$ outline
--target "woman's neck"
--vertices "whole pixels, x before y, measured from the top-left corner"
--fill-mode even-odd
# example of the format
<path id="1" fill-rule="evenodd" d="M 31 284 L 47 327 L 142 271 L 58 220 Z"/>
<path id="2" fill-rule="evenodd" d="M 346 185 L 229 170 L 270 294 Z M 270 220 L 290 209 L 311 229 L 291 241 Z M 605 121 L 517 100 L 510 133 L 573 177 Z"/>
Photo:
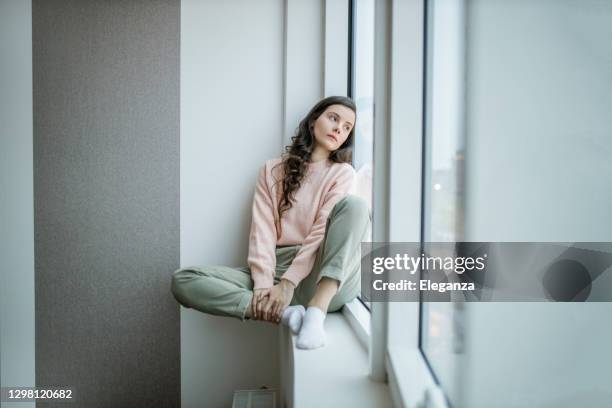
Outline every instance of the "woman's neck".
<path id="1" fill-rule="evenodd" d="M 311 154 L 310 161 L 314 163 L 314 162 L 318 162 L 323 160 L 327 160 L 329 158 L 330 152 L 327 150 L 319 146 L 316 146 Z"/>

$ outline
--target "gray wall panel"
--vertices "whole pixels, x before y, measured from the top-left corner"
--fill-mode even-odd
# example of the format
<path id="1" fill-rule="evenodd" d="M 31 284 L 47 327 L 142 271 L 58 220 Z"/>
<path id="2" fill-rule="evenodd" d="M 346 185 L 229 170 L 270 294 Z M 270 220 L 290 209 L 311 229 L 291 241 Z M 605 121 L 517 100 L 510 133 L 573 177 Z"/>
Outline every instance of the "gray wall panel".
<path id="1" fill-rule="evenodd" d="M 63 1 L 33 0 L 34 172 L 36 307 L 36 385 L 63 385 L 73 387 L 82 407 L 159 406 L 180 406 L 179 309 L 170 292 L 170 272 L 179 266 L 179 56 L 180 4 L 178 0 L 156 1 Z"/>

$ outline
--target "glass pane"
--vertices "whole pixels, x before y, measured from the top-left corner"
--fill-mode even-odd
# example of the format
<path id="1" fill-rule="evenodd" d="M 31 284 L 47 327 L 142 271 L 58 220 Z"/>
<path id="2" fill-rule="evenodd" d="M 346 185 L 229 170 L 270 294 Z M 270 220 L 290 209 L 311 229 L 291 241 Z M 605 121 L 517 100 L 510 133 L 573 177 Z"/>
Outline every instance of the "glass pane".
<path id="1" fill-rule="evenodd" d="M 357 118 L 355 132 L 355 140 L 353 152 L 353 165 L 356 170 L 356 181 L 357 185 L 355 194 L 363 198 L 367 201 L 371 212 L 372 206 L 373 115 L 373 104 L 374 32 L 374 0 L 360 0 L 353 3 L 353 14 L 352 79 L 351 89 L 353 98 L 357 106 Z M 366 240 L 371 241 L 371 228 L 370 235 Z M 369 308 L 369 303 L 364 302 Z"/>
<path id="2" fill-rule="evenodd" d="M 373 92 L 374 22 L 374 0 L 361 0 L 354 3 L 353 28 L 353 73 L 352 94 L 357 106 L 357 118 L 353 159 L 353 163 L 357 174 L 357 194 L 365 199 L 371 206 L 372 200 L 372 168 L 373 146 Z"/>
<path id="3" fill-rule="evenodd" d="M 427 62 L 426 107 L 425 180 L 424 242 L 450 242 L 463 240 L 463 184 L 464 174 L 463 89 L 463 37 L 464 27 L 462 2 L 455 0 L 430 1 L 428 5 Z M 458 392 L 456 388 L 458 335 L 456 331 L 461 305 L 454 303 L 432 303 L 421 304 L 421 346 L 434 374 L 451 400 L 455 400 Z"/>
<path id="4" fill-rule="evenodd" d="M 431 0 L 428 16 L 428 110 L 427 131 L 425 240 L 508 241 L 612 241 L 612 191 L 609 187 L 612 171 L 612 25 L 612 2 L 595 0 L 475 0 L 467 1 Z M 462 309 L 453 304 L 423 304 L 422 348 L 434 372 L 455 407 L 586 407 L 612 406 L 609 375 L 612 358 L 607 346 L 612 343 L 612 325 L 606 324 L 612 311 L 612 303 L 565 304 L 539 303 L 468 303 Z M 596 283 L 612 291 L 610 279 Z M 454 190 L 442 192 L 450 177 Z"/>

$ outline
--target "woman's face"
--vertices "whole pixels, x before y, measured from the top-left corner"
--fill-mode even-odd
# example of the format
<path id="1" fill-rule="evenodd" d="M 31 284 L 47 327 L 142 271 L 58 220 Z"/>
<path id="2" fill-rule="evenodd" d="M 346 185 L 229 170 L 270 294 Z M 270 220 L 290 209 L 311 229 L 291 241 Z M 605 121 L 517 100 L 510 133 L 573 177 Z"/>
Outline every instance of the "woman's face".
<path id="1" fill-rule="evenodd" d="M 332 152 L 338 149 L 345 142 L 354 126 L 355 120 L 355 112 L 344 105 L 337 104 L 331 105 L 315 120 L 313 130 L 316 144 L 327 151 Z"/>

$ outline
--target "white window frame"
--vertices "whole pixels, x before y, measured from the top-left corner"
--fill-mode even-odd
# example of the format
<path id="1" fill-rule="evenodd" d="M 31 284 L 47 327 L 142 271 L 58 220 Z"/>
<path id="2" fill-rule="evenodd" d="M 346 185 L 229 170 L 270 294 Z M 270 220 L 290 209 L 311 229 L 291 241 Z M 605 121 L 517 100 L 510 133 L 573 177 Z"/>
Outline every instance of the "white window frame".
<path id="1" fill-rule="evenodd" d="M 377 0 L 375 7 L 375 81 L 374 92 L 375 116 L 373 232 L 373 242 L 419 242 L 421 238 L 422 199 L 424 110 L 423 92 L 426 78 L 424 69 L 426 0 Z M 400 407 L 416 407 L 441 408 L 447 405 L 443 394 L 437 385 L 419 347 L 420 303 L 372 303 L 370 357 L 372 378 L 379 380 L 388 380 L 395 406 Z"/>

